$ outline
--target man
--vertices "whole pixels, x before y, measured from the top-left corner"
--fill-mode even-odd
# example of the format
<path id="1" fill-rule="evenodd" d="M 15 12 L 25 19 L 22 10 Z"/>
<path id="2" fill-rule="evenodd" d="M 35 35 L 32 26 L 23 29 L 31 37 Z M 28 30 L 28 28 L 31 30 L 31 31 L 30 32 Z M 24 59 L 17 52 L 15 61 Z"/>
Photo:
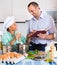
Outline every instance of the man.
<path id="1" fill-rule="evenodd" d="M 45 50 L 45 46 L 48 45 L 46 44 L 52 42 L 54 38 L 54 34 L 56 30 L 55 27 L 54 21 L 53 18 L 46 13 L 41 11 L 39 6 L 36 2 L 32 2 L 28 4 L 28 9 L 29 13 L 34 17 L 30 20 L 29 21 L 28 32 L 27 39 L 31 39 L 30 44 L 32 45 L 30 50 L 33 50 L 37 49 L 41 51 L 44 51 Z M 47 32 L 44 34 L 41 33 L 37 34 L 37 37 L 32 37 L 30 36 L 34 34 L 32 33 L 36 33 L 34 32 L 38 31 L 41 30 L 45 30 Z"/>
<path id="2" fill-rule="evenodd" d="M 10 45 L 15 45 L 21 43 L 19 44 L 23 43 L 27 42 L 26 41 L 25 37 L 20 34 L 22 33 L 18 33 L 17 30 L 17 26 L 15 20 L 14 22 L 14 17 L 13 16 L 11 17 L 7 17 L 5 21 L 4 20 L 4 25 L 3 26 L 5 31 L 6 29 L 6 31 L 2 36 L 2 44 L 7 46 Z"/>

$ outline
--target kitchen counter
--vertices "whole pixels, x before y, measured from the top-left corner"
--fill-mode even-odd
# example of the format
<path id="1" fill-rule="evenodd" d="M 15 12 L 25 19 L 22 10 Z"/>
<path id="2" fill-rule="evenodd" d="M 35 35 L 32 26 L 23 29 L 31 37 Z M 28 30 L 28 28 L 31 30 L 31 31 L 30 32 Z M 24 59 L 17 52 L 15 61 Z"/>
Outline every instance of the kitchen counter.
<path id="1" fill-rule="evenodd" d="M 50 63 L 46 62 L 43 60 L 39 61 L 38 59 L 38 61 L 30 59 L 24 59 L 24 60 L 19 62 L 15 64 L 11 64 L 3 63 L 0 62 L 0 65 L 57 65 L 57 59 L 55 59 L 55 62 Z"/>

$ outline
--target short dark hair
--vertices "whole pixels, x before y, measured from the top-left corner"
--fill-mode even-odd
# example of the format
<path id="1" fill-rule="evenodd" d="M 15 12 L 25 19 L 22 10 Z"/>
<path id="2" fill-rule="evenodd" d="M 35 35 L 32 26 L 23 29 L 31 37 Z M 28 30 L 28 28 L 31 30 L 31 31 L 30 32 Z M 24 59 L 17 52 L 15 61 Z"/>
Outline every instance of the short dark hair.
<path id="1" fill-rule="evenodd" d="M 8 33 L 9 32 L 9 28 L 7 28 Z"/>
<path id="2" fill-rule="evenodd" d="M 28 4 L 28 8 L 30 5 L 36 6 L 34 7 L 39 6 L 39 4 L 35 2 L 31 2 Z"/>

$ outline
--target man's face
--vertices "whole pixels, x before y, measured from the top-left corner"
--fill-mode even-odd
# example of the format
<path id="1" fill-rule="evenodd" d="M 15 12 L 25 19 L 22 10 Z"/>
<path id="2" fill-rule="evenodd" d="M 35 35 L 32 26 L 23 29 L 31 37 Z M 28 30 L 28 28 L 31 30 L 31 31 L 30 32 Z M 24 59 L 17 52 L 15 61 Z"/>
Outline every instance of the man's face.
<path id="1" fill-rule="evenodd" d="M 28 8 L 28 10 L 31 14 L 32 15 L 35 17 L 37 17 L 39 13 L 40 10 L 39 7 L 36 7 L 32 5 L 31 4 Z"/>
<path id="2" fill-rule="evenodd" d="M 17 24 L 14 22 L 10 27 L 11 30 L 16 31 L 17 29 Z"/>

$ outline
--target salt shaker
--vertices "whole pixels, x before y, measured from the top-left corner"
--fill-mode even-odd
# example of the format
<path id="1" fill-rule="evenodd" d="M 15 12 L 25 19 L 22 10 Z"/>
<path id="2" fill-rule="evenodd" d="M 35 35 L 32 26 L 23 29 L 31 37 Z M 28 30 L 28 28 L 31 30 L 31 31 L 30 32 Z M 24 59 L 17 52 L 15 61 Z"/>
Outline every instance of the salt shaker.
<path id="1" fill-rule="evenodd" d="M 25 51 L 25 44 L 23 44 L 23 54 L 27 53 Z"/>

